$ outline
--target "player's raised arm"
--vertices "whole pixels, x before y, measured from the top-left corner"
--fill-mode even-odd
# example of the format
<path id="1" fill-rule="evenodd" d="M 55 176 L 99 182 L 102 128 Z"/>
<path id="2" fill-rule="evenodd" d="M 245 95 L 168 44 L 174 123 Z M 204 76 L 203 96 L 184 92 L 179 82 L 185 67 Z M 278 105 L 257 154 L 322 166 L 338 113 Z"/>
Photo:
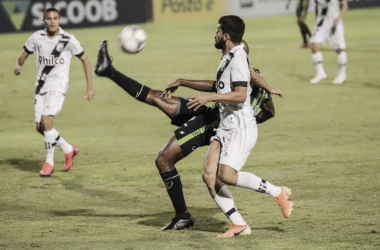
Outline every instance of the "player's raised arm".
<path id="1" fill-rule="evenodd" d="M 214 87 L 215 81 L 207 80 L 193 80 L 177 79 L 177 80 L 168 86 L 164 91 L 162 95 L 165 99 L 169 99 L 171 98 L 173 93 L 177 90 L 179 86 L 181 86 L 185 87 L 204 92 L 212 92 L 215 90 Z"/>
<path id="2" fill-rule="evenodd" d="M 261 75 L 260 73 L 256 72 L 256 70 L 252 69 L 250 70 L 251 74 L 251 83 L 252 83 L 258 87 L 259 87 L 265 90 L 271 94 L 281 96 L 279 97 L 283 97 L 283 92 L 280 90 L 274 87 L 269 86 Z"/>

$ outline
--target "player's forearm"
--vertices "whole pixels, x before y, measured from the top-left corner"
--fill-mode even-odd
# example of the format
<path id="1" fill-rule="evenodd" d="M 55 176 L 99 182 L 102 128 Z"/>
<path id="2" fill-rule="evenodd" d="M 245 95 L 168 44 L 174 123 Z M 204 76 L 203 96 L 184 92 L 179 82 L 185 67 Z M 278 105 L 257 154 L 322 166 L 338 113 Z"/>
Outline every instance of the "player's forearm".
<path id="1" fill-rule="evenodd" d="M 346 0 L 342 0 L 341 3 L 341 10 L 339 16 L 340 19 L 342 19 L 344 15 L 347 11 L 348 7 L 347 2 Z"/>
<path id="2" fill-rule="evenodd" d="M 181 86 L 204 92 L 211 92 L 213 91 L 214 81 L 206 80 L 192 80 L 180 79 L 180 86 Z"/>
<path id="3" fill-rule="evenodd" d="M 269 87 L 265 80 L 263 78 L 260 74 L 256 73 L 253 71 L 251 71 L 251 82 L 258 87 L 262 88 L 263 89 L 268 91 L 269 93 Z"/>
<path id="4" fill-rule="evenodd" d="M 241 103 L 242 103 L 245 101 L 246 97 L 246 91 L 247 91 L 246 87 L 238 87 L 236 91 L 228 92 L 230 93 L 218 94 L 211 94 L 209 100 L 214 102 L 226 104 Z"/>
<path id="5" fill-rule="evenodd" d="M 85 74 L 87 84 L 87 88 L 90 89 L 92 89 L 92 75 L 91 66 L 89 62 L 89 61 L 85 55 L 83 55 L 83 58 L 81 58 L 82 63 Z"/>

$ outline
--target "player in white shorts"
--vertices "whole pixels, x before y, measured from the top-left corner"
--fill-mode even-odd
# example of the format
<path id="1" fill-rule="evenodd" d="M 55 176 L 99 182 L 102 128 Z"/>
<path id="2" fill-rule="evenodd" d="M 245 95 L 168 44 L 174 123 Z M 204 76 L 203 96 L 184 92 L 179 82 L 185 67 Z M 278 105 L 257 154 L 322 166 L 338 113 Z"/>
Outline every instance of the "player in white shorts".
<path id="1" fill-rule="evenodd" d="M 45 163 L 44 163 L 40 172 L 40 176 L 50 176 L 54 170 L 54 150 L 56 145 L 60 147 L 65 153 L 65 161 L 63 170 L 68 171 L 71 167 L 73 163 L 73 158 L 78 154 L 79 150 L 65 141 L 53 126 L 54 117 L 58 115 L 62 108 L 69 83 L 69 76 L 70 64 L 72 55 L 77 56 L 82 62 L 86 78 L 87 86 L 86 98 L 90 101 L 94 94 L 92 87 L 91 67 L 86 55 L 78 40 L 73 35 L 66 32 L 59 27 L 61 18 L 58 10 L 54 8 L 49 8 L 44 13 L 44 23 L 46 29 L 37 31 L 29 37 L 24 46 L 24 50 L 16 62 L 14 73 L 18 76 L 21 72 L 21 68 L 30 54 L 36 52 L 36 65 L 37 71 L 35 85 L 34 119 L 36 123 L 36 130 L 44 136 L 45 146 L 47 154 Z"/>
<path id="2" fill-rule="evenodd" d="M 312 61 L 316 70 L 315 76 L 310 81 L 311 84 L 316 84 L 328 77 L 323 67 L 323 57 L 319 47 L 324 44 L 328 40 L 331 46 L 337 52 L 337 61 L 339 68 L 339 72 L 337 77 L 333 81 L 334 84 L 342 84 L 346 79 L 346 72 L 347 56 L 345 51 L 346 45 L 344 35 L 343 16 L 347 9 L 348 8 L 346 0 L 315 0 L 316 4 L 316 12 L 317 14 L 316 23 L 313 34 L 311 38 Z"/>
<path id="3" fill-rule="evenodd" d="M 252 89 L 250 85 L 250 65 L 248 57 L 241 42 L 246 27 L 241 17 L 229 15 L 220 18 L 215 39 L 215 47 L 222 50 L 224 55 L 217 71 L 215 86 L 217 93 L 207 94 L 199 94 L 191 96 L 187 107 L 196 109 L 211 101 L 216 102 L 218 106 L 220 115 L 220 123 L 215 136 L 212 140 L 206 159 L 205 168 L 203 178 L 215 202 L 232 223 L 231 228 L 225 233 L 217 236 L 221 238 L 229 238 L 239 235 L 249 235 L 252 231 L 237 209 L 231 193 L 225 184 L 247 188 L 260 192 L 269 194 L 275 197 L 282 210 L 285 217 L 290 215 L 293 204 L 290 200 L 290 190 L 285 187 L 278 187 L 250 173 L 241 171 L 257 140 L 257 126 L 254 111 L 251 106 L 251 96 Z"/>

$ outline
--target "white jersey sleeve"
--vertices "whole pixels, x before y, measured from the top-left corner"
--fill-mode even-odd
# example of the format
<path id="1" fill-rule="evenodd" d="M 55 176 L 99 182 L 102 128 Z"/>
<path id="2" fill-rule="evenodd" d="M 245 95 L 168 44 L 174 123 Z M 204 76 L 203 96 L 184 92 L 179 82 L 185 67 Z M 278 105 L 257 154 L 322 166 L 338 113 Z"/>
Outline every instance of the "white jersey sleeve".
<path id="1" fill-rule="evenodd" d="M 35 52 L 36 50 L 36 36 L 38 36 L 40 32 L 38 31 L 34 33 L 27 39 L 27 40 L 24 45 L 24 50 L 28 53 L 30 54 Z"/>
<path id="2" fill-rule="evenodd" d="M 71 52 L 73 55 L 78 56 L 82 55 L 84 52 L 84 51 L 80 43 L 77 38 L 73 35 L 72 34 L 68 34 L 70 37 L 70 41 L 67 46 L 67 47 Z"/>

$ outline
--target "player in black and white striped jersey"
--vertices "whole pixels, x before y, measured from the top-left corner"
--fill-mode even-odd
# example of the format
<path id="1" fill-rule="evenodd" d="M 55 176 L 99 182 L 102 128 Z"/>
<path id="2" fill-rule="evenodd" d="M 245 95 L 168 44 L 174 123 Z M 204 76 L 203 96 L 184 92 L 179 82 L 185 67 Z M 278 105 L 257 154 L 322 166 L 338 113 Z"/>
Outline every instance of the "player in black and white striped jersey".
<path id="1" fill-rule="evenodd" d="M 69 84 L 69 72 L 72 55 L 77 56 L 81 61 L 83 65 L 87 84 L 86 97 L 89 102 L 92 99 L 94 94 L 92 87 L 91 67 L 89 62 L 80 43 L 75 36 L 66 32 L 60 28 L 61 14 L 56 8 L 48 8 L 44 13 L 43 21 L 46 29 L 37 31 L 29 37 L 24 46 L 24 50 L 16 62 L 14 70 L 15 75 L 21 74 L 21 68 L 30 54 L 36 53 L 37 59 L 35 89 L 34 119 L 36 123 L 36 130 L 44 136 L 46 152 L 46 160 L 39 174 L 45 177 L 50 176 L 54 170 L 54 153 L 56 144 L 65 152 L 65 161 L 63 170 L 68 171 L 71 167 L 73 163 L 73 158 L 78 154 L 79 150 L 65 141 L 53 126 L 54 117 L 61 111 Z"/>
<path id="2" fill-rule="evenodd" d="M 311 38 L 312 61 L 316 70 L 316 74 L 310 81 L 311 84 L 316 84 L 328 77 L 323 66 L 323 57 L 319 47 L 322 45 L 328 40 L 331 46 L 337 52 L 337 61 L 339 69 L 339 72 L 337 76 L 332 82 L 335 84 L 342 84 L 346 79 L 346 63 L 347 65 L 346 44 L 344 34 L 343 17 L 348 8 L 347 1 L 345 0 L 315 0 L 316 6 L 316 23 L 313 34 Z"/>

